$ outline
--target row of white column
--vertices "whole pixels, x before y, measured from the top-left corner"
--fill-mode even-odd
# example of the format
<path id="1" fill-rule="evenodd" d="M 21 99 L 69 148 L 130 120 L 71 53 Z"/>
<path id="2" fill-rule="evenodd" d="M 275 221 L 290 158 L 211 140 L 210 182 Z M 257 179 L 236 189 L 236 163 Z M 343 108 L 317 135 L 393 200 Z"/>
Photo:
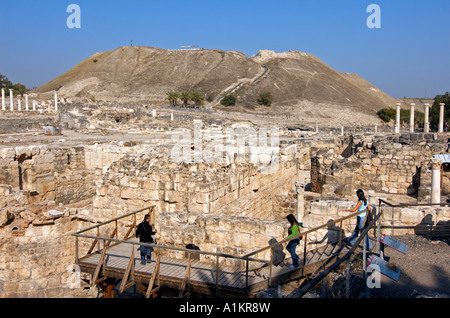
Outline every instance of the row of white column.
<path id="1" fill-rule="evenodd" d="M 10 95 L 9 93 L 10 105 L 10 110 L 14 112 L 14 97 L 13 90 L 9 89 Z M 6 107 L 5 92 L 4 88 L 1 89 L 2 107 L 2 111 L 6 111 Z M 58 105 L 57 94 L 55 91 L 54 96 L 54 110 L 58 112 Z M 29 105 L 28 96 L 29 95 L 25 94 L 25 110 L 28 111 L 29 109 Z M 21 102 L 21 98 L 17 100 L 18 110 L 21 111 L 22 109 Z M 32 106 L 32 110 L 35 111 L 36 109 L 36 104 L 34 100 L 33 99 Z M 50 107 L 48 111 L 51 111 Z"/>
<path id="2" fill-rule="evenodd" d="M 427 102 L 425 105 L 424 132 L 428 134 L 430 129 L 429 116 L 429 110 L 430 106 Z M 440 103 L 439 124 L 438 128 L 438 132 L 443 132 L 444 126 L 444 113 L 445 103 Z M 399 133 L 400 131 L 400 103 L 396 103 L 396 116 L 395 129 L 395 133 Z M 410 106 L 410 132 L 414 132 L 414 121 L 415 103 L 411 103 Z"/>

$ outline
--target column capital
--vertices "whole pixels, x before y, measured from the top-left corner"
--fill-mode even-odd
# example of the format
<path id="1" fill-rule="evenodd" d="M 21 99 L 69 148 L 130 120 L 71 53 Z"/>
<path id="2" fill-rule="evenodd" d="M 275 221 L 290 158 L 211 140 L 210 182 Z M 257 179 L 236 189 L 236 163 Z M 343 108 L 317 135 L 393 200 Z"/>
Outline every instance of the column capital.
<path id="1" fill-rule="evenodd" d="M 296 190 L 298 195 L 299 194 L 304 193 L 304 191 L 306 186 L 306 182 L 298 181 L 296 181 L 295 184 Z"/>
<path id="2" fill-rule="evenodd" d="M 433 170 L 441 169 L 440 168 L 443 162 L 443 160 L 439 158 L 433 158 L 430 160 L 431 162 L 432 171 Z"/>

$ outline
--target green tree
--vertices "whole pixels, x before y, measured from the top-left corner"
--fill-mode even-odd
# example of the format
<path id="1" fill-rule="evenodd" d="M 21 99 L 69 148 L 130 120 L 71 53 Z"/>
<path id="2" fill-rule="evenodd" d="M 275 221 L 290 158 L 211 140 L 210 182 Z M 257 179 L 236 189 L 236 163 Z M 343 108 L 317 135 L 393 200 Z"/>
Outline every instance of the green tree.
<path id="1" fill-rule="evenodd" d="M 392 119 L 393 120 L 395 120 L 396 116 L 396 110 L 391 108 L 384 108 L 386 109 L 382 109 L 377 112 L 378 117 L 384 121 L 384 122 L 388 122 Z M 409 123 L 410 119 L 410 109 L 400 109 L 400 121 L 403 122 Z M 419 124 L 419 125 L 423 125 L 424 121 L 424 113 L 417 110 L 415 110 L 414 114 L 415 122 Z"/>
<path id="2" fill-rule="evenodd" d="M 167 98 L 170 102 L 170 105 L 174 105 L 173 106 L 177 105 L 177 103 L 179 96 L 176 92 L 170 91 L 172 92 L 165 93 L 167 94 Z"/>
<path id="3" fill-rule="evenodd" d="M 199 92 L 195 91 L 191 94 L 191 101 L 193 101 L 195 106 L 202 105 L 204 104 L 204 98 Z"/>
<path id="4" fill-rule="evenodd" d="M 438 129 L 439 124 L 440 108 L 440 103 L 444 103 L 445 104 L 444 109 L 444 123 L 449 121 L 450 115 L 450 93 L 448 92 L 447 92 L 443 95 L 437 95 L 434 100 L 434 102 L 430 110 L 430 125 L 431 129 L 437 131 Z"/>
<path id="5" fill-rule="evenodd" d="M 382 119 L 384 122 L 388 122 L 392 119 L 396 120 L 395 119 L 396 114 L 396 110 L 391 108 L 386 108 L 378 111 L 377 114 L 381 120 Z"/>
<path id="6" fill-rule="evenodd" d="M 4 88 L 6 92 L 8 89 L 12 88 L 12 82 L 8 80 L 9 79 L 5 76 L 1 74 L 0 75 L 0 89 L 3 88 Z"/>
<path id="7" fill-rule="evenodd" d="M 188 92 L 185 91 L 181 93 L 180 98 L 183 102 L 183 104 L 185 107 L 189 104 L 188 103 L 191 99 L 191 94 Z"/>
<path id="8" fill-rule="evenodd" d="M 233 94 L 229 94 L 225 96 L 224 96 L 222 100 L 221 99 L 221 104 L 225 106 L 234 106 L 236 103 L 236 96 L 232 95 Z"/>
<path id="9" fill-rule="evenodd" d="M 26 93 L 27 91 L 27 89 L 25 85 L 19 83 L 15 83 L 17 84 L 14 84 L 12 88 L 13 88 L 15 96 L 16 95 L 22 95 Z"/>
<path id="10" fill-rule="evenodd" d="M 273 100 L 272 96 L 270 92 L 263 92 L 261 93 L 260 93 L 259 97 L 257 100 L 257 102 L 259 105 L 270 106 L 272 105 Z"/>
<path id="11" fill-rule="evenodd" d="M 5 92 L 8 96 L 9 94 L 9 89 L 13 89 L 13 94 L 16 95 L 21 95 L 25 94 L 28 90 L 25 85 L 18 83 L 14 84 L 13 85 L 11 81 L 9 81 L 7 77 L 1 74 L 0 75 L 0 89 L 3 88 L 5 89 Z"/>

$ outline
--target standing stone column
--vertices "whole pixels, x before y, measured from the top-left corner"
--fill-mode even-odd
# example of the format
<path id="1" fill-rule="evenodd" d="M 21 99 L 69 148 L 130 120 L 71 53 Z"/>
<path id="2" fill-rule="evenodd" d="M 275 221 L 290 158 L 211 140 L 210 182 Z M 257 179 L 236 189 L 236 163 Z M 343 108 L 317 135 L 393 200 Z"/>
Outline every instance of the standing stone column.
<path id="1" fill-rule="evenodd" d="M 410 106 L 411 104 L 410 115 L 410 132 L 413 133 L 414 131 L 414 121 L 415 107 L 415 103 L 411 103 Z"/>
<path id="2" fill-rule="evenodd" d="M 440 103 L 440 107 L 439 124 L 439 131 L 440 133 L 443 132 L 444 122 L 444 108 L 445 104 L 444 103 Z"/>
<path id="3" fill-rule="evenodd" d="M 427 102 L 425 105 L 425 114 L 424 127 L 424 131 L 425 133 L 429 133 L 429 129 L 430 125 L 429 120 L 429 105 Z"/>
<path id="4" fill-rule="evenodd" d="M 396 106 L 396 118 L 395 129 L 395 133 L 400 133 L 400 103 L 397 103 Z"/>
<path id="5" fill-rule="evenodd" d="M 29 109 L 28 94 L 25 94 L 25 108 L 27 112 Z"/>
<path id="6" fill-rule="evenodd" d="M 441 191 L 440 187 L 441 172 L 442 159 L 434 158 L 431 159 L 432 172 L 431 193 L 431 203 L 440 203 L 440 197 Z"/>
<path id="7" fill-rule="evenodd" d="M 18 111 L 19 111 L 23 110 L 21 108 L 21 99 L 18 98 Z"/>
<path id="8" fill-rule="evenodd" d="M 57 94 L 55 90 L 54 96 L 54 100 L 55 112 L 59 111 L 58 110 L 58 105 Z"/>
<path id="9" fill-rule="evenodd" d="M 295 182 L 296 191 L 297 195 L 297 221 L 300 223 L 302 223 L 304 215 L 304 192 L 306 184 L 305 182 Z"/>
<path id="10" fill-rule="evenodd" d="M 2 95 L 2 111 L 5 111 L 6 110 L 5 97 L 5 93 L 4 88 L 1 89 Z"/>
<path id="11" fill-rule="evenodd" d="M 9 89 L 10 95 L 10 110 L 13 111 L 13 89 Z"/>

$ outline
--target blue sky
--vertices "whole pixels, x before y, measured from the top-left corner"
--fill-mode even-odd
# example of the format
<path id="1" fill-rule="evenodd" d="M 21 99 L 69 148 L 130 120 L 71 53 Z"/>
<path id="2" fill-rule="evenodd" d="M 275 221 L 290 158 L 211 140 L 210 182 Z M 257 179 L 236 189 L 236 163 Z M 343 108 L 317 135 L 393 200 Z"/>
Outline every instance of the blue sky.
<path id="1" fill-rule="evenodd" d="M 65 72 L 94 53 L 111 50 L 128 45 L 151 46 L 168 49 L 175 49 L 185 45 L 195 45 L 207 49 L 238 50 L 251 57 L 261 49 L 269 49 L 278 52 L 297 50 L 315 55 L 330 66 L 340 72 L 356 73 L 393 97 L 432 97 L 450 90 L 450 0 L 282 0 L 278 1 L 260 0 L 168 0 L 164 1 L 142 0 L 23 0 L 11 1 L 1 0 L 0 13 L 0 34 L 2 41 L 0 52 L 0 73 L 6 76 L 14 83 L 20 82 L 30 88 L 42 85 Z M 66 22 L 71 13 L 65 12 L 70 4 L 77 4 L 81 9 L 81 28 L 68 28 Z M 376 4 L 380 7 L 381 28 L 368 28 L 366 21 L 371 14 L 365 11 L 369 4 Z"/>

